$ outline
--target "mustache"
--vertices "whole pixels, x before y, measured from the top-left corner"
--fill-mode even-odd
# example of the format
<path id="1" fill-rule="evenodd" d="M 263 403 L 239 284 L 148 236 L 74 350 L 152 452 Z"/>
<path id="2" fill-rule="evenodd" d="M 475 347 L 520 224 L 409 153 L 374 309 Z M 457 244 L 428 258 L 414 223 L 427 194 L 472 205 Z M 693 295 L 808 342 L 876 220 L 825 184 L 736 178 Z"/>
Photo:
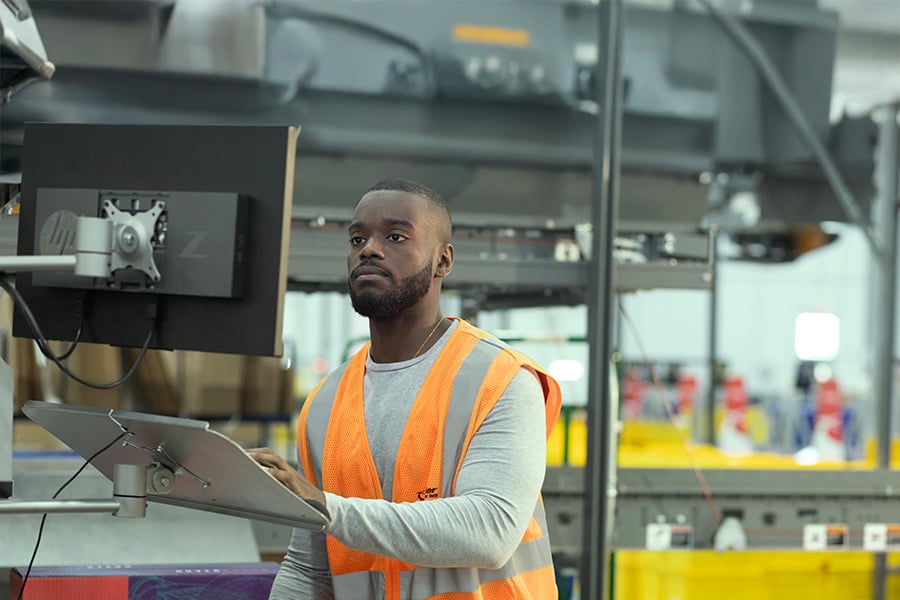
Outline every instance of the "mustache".
<path id="1" fill-rule="evenodd" d="M 350 275 L 351 279 L 354 279 L 359 276 L 360 272 L 364 269 L 371 271 L 376 271 L 382 275 L 386 277 L 390 277 L 391 275 L 389 272 L 380 266 L 372 263 L 362 263 L 356 266 L 352 271 Z"/>

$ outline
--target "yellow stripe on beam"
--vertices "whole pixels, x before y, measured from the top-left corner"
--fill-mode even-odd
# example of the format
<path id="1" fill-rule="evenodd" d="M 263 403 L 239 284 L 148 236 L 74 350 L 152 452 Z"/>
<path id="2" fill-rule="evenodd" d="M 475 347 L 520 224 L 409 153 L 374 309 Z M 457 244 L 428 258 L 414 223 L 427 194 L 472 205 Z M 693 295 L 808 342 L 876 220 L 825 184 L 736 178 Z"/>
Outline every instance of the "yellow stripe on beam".
<path id="1" fill-rule="evenodd" d="M 458 24 L 454 26 L 453 33 L 453 38 L 457 41 L 471 42 L 500 45 L 522 47 L 527 47 L 530 43 L 530 33 L 526 30 L 473 25 Z"/>

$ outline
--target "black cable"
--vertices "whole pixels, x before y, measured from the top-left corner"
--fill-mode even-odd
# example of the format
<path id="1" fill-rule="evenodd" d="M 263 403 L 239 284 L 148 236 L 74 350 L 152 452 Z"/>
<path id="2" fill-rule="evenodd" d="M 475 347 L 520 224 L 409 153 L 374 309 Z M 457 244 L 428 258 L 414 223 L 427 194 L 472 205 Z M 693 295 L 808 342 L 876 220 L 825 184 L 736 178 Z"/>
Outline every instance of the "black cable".
<path id="1" fill-rule="evenodd" d="M 268 15 L 286 18 L 292 18 L 327 23 L 369 34 L 388 42 L 396 44 L 409 50 L 417 56 L 422 64 L 425 81 L 424 87 L 428 96 L 434 96 L 436 88 L 436 79 L 428 50 L 416 41 L 382 27 L 367 22 L 343 15 L 325 12 L 291 3 L 273 2 L 267 6 Z"/>
<path id="2" fill-rule="evenodd" d="M 75 335 L 72 343 L 68 349 L 56 358 L 61 361 L 68 359 L 77 347 L 80 341 L 83 329 L 84 319 L 83 317 L 79 320 L 79 325 Z"/>
<path id="3" fill-rule="evenodd" d="M 642 339 L 634 322 L 629 315 L 620 299 L 617 304 L 625 323 L 631 332 L 651 379 L 667 417 L 688 459 L 695 478 L 704 495 L 706 501 L 714 518 L 717 530 L 722 521 L 723 517 L 702 469 L 697 462 L 685 438 L 678 429 L 673 412 L 666 399 L 662 384 L 657 376 L 652 362 L 643 344 Z"/>
<path id="4" fill-rule="evenodd" d="M 113 446 L 126 435 L 130 433 L 129 431 L 123 431 L 113 440 L 86 460 L 82 466 L 53 494 L 52 499 L 56 499 L 59 495 L 77 476 L 81 474 L 86 467 L 101 454 Z M 18 593 L 17 600 L 22 600 L 25 588 L 38 552 L 46 519 L 48 515 L 45 512 L 42 516 L 36 541 L 32 556 L 30 560 L 20 588 Z"/>
<path id="5" fill-rule="evenodd" d="M 48 358 L 52 360 L 57 358 L 50 348 L 46 339 L 36 321 L 30 309 L 24 299 L 15 287 L 9 281 L 6 276 L 0 276 L 0 285 L 11 297 L 15 305 L 26 319 L 30 328 L 35 336 L 35 341 L 42 353 Z"/>
<path id="6" fill-rule="evenodd" d="M 25 318 L 35 338 L 36 343 L 42 354 L 57 365 L 66 375 L 81 384 L 96 389 L 112 389 L 119 386 L 131 377 L 142 361 L 150 345 L 153 336 L 156 331 L 159 299 L 157 296 L 154 308 L 153 321 L 140 352 L 127 372 L 118 380 L 108 383 L 98 383 L 88 381 L 73 373 L 51 349 L 48 342 L 27 303 L 16 288 L 4 277 L 0 277 L 0 285 L 12 298 L 16 307 Z"/>
<path id="7" fill-rule="evenodd" d="M 74 337 L 72 343 L 68 349 L 56 358 L 61 361 L 68 359 L 77 347 L 80 341 L 84 329 L 86 306 L 88 299 L 88 293 L 86 292 L 82 299 L 82 301 L 79 313 L 79 324 Z"/>

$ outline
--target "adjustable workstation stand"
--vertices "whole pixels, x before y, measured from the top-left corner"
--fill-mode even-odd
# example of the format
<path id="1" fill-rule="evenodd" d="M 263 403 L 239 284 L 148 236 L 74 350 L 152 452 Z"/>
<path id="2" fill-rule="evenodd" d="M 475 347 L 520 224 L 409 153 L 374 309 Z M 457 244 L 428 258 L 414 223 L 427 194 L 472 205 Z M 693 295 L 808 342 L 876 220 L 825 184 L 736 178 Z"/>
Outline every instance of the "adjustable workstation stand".
<path id="1" fill-rule="evenodd" d="M 0 512 L 15 512 L 18 504 L 31 512 L 113 512 L 114 516 L 144 517 L 147 500 L 308 529 L 323 530 L 327 522 L 327 512 L 323 506 L 299 498 L 260 466 L 236 443 L 224 435 L 209 429 L 205 421 L 30 401 L 22 409 L 26 416 L 49 431 L 82 456 L 91 457 L 113 440 L 119 440 L 92 460 L 92 465 L 114 483 L 113 501 L 79 501 L 87 504 L 72 506 L 78 510 L 67 511 L 65 503 L 57 510 L 44 510 L 47 502 L 0 502 Z"/>
<path id="2" fill-rule="evenodd" d="M 323 530 L 327 522 L 326 507 L 300 499 L 261 467 L 240 446 L 222 434 L 210 430 L 207 422 L 122 411 L 116 411 L 29 401 L 22 412 L 88 460 L 114 484 L 112 499 L 62 500 L 0 500 L 0 514 L 57 513 L 111 513 L 115 516 L 137 518 L 145 516 L 147 500 L 309 529 Z M 154 216 L 156 205 L 149 211 L 131 216 L 113 212 L 114 219 L 79 217 L 76 232 L 76 252 L 75 256 L 43 257 L 20 256 L 0 259 L 0 271 L 70 270 L 86 277 L 110 277 L 110 265 L 138 266 L 158 281 L 160 275 L 153 263 L 148 232 L 154 227 L 147 219 Z M 10 367 L 0 361 L 0 495 L 9 498 L 13 495 L 11 471 L 12 455 L 13 376 Z"/>
<path id="3" fill-rule="evenodd" d="M 13 402 L 14 383 L 12 370 L 5 361 L 0 360 L 0 498 L 10 499 L 13 494 L 12 465 L 12 433 L 14 407 Z M 0 514 L 8 513 L 95 512 L 118 512 L 119 504 L 112 500 L 96 501 L 52 500 L 35 502 L 0 500 Z M 48 271 L 82 271 L 84 267 L 84 259 L 79 270 L 78 265 L 78 254 L 63 256 L 7 256 L 0 258 L 0 273 L 10 273 Z M 127 489 L 128 494 L 141 490 Z M 130 516 L 145 516 L 142 514 Z"/>

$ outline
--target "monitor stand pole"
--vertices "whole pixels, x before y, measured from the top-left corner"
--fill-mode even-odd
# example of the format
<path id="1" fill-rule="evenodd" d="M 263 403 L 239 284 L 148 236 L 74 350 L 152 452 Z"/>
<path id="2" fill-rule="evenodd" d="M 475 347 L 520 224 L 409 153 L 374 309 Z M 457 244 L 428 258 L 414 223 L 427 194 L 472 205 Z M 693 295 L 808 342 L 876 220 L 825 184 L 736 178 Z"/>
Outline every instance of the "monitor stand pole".
<path id="1" fill-rule="evenodd" d="M 13 399 L 13 390 L 14 382 L 12 370 L 6 362 L 0 359 L 0 500 L 11 497 L 13 492 L 12 469 L 12 442 L 14 408 Z M 7 337 L 7 344 L 11 344 L 11 337 Z"/>

